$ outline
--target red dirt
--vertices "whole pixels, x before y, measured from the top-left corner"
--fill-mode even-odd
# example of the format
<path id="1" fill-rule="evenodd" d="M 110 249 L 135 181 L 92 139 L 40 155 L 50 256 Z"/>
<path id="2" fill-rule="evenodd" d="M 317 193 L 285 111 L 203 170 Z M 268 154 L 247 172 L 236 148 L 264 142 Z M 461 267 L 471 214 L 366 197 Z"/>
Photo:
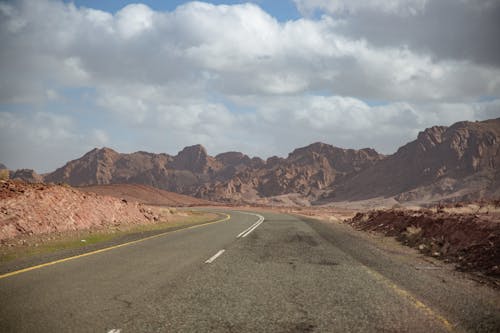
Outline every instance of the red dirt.
<path id="1" fill-rule="evenodd" d="M 99 229 L 112 226 L 151 223 L 158 219 L 158 213 L 153 209 L 136 202 L 129 202 L 108 196 L 102 196 L 92 193 L 85 193 L 66 186 L 41 184 L 31 184 L 18 181 L 0 181 L 0 244 L 8 240 L 19 236 L 45 234 L 87 229 Z"/>
<path id="2" fill-rule="evenodd" d="M 76 189 L 86 193 L 93 193 L 110 196 L 129 201 L 134 201 L 146 204 L 153 205 L 175 206 L 176 207 L 217 205 L 217 203 L 171 192 L 166 191 L 145 185 L 135 184 L 113 184 L 109 185 L 96 185 L 81 187 L 77 187 Z"/>
<path id="3" fill-rule="evenodd" d="M 22 181 L 16 180 L 11 181 L 0 181 L 0 200 L 8 199 L 9 198 L 13 198 L 17 196 L 22 195 L 29 189 L 38 190 L 44 190 L 54 185 L 50 185 L 41 183 L 33 184 L 26 183 Z"/>
<path id="4" fill-rule="evenodd" d="M 359 230 L 379 232 L 387 236 L 393 236 L 407 245 L 417 248 L 423 253 L 455 263 L 458 270 L 479 272 L 496 278 L 500 277 L 500 223 L 499 214 L 495 212 L 488 212 L 479 214 L 467 213 L 452 213 L 439 208 L 437 212 L 429 210 L 416 211 L 412 210 L 396 210 L 373 211 L 357 214 L 347 222 Z"/>

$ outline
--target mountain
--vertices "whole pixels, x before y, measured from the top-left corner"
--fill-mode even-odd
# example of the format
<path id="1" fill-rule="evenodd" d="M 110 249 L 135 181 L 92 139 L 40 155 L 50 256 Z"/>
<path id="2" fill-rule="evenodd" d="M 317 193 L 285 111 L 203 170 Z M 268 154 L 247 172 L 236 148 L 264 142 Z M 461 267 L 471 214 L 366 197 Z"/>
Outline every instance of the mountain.
<path id="1" fill-rule="evenodd" d="M 64 166 L 45 176 L 45 181 L 55 183 L 65 183 L 77 186 L 129 183 L 149 185 L 162 189 L 179 193 L 188 194 L 219 201 L 250 200 L 262 197 L 291 193 L 309 194 L 330 186 L 334 180 L 362 170 L 382 159 L 382 155 L 371 149 L 354 150 L 337 148 L 323 143 L 316 143 L 306 147 L 297 149 L 286 158 L 272 157 L 265 161 L 257 157 L 251 158 L 239 152 L 226 152 L 213 157 L 207 154 L 206 149 L 200 145 L 186 147 L 175 156 L 142 152 L 127 154 L 121 154 L 109 148 L 94 149 L 78 159 L 69 162 Z"/>
<path id="2" fill-rule="evenodd" d="M 122 154 L 108 148 L 94 149 L 83 156 L 44 176 L 45 182 L 66 183 L 75 186 L 114 184 L 143 184 L 169 191 L 191 195 L 215 201 L 252 203 L 289 202 L 300 204 L 325 204 L 336 201 L 369 199 L 379 197 L 394 198 L 399 201 L 414 201 L 463 200 L 493 197 L 500 198 L 500 118 L 479 122 L 459 122 L 449 127 L 435 126 L 420 132 L 415 140 L 399 148 L 395 154 L 385 156 L 370 148 L 357 150 L 340 148 L 320 142 L 296 149 L 285 158 L 273 156 L 264 161 L 257 157 L 252 158 L 240 152 L 227 152 L 211 157 L 202 145 L 187 146 L 175 156 L 142 152 Z"/>
<path id="3" fill-rule="evenodd" d="M 44 177 L 41 175 L 36 173 L 34 170 L 30 169 L 20 169 L 13 171 L 9 171 L 9 178 L 12 179 L 19 179 L 29 183 L 40 183 L 44 181 Z"/>
<path id="4" fill-rule="evenodd" d="M 358 173 L 337 186 L 331 198 L 337 200 L 353 200 L 366 199 L 381 196 L 387 197 L 394 196 L 401 201 L 415 200 L 444 199 L 454 197 L 459 200 L 499 195 L 500 167 L 500 118 L 479 122 L 458 122 L 449 127 L 435 126 L 427 129 L 419 133 L 417 139 L 399 148 L 397 152 L 373 166 Z"/>
<path id="5" fill-rule="evenodd" d="M 149 205 L 184 207 L 216 205 L 216 203 L 176 193 L 166 191 L 146 185 L 128 184 L 110 184 L 106 185 L 93 185 L 81 187 L 77 189 L 86 193 L 95 193 L 99 195 L 103 195 L 115 197 L 126 201 L 143 203 Z"/>
<path id="6" fill-rule="evenodd" d="M 208 181 L 209 177 L 205 174 L 209 169 L 209 161 L 204 148 L 200 146 L 186 147 L 176 157 L 165 154 L 155 154 L 141 151 L 129 154 L 121 154 L 109 148 L 94 149 L 78 159 L 69 162 L 64 166 L 49 174 L 45 178 L 46 182 L 67 183 L 73 186 L 79 186 L 127 183 L 142 184 L 181 193 L 188 193 L 190 188 L 198 186 L 204 181 Z"/>
<path id="7" fill-rule="evenodd" d="M 310 198 L 315 198 L 320 195 L 335 182 L 367 168 L 382 160 L 385 156 L 378 154 L 375 150 L 367 148 L 359 150 L 343 149 L 319 142 L 294 150 L 286 159 L 275 157 L 271 157 L 263 164 L 257 167 L 247 167 L 236 173 L 226 181 L 207 184 L 198 189 L 197 195 L 214 200 L 235 201 L 252 201 L 262 197 L 269 197 L 295 193 Z"/>

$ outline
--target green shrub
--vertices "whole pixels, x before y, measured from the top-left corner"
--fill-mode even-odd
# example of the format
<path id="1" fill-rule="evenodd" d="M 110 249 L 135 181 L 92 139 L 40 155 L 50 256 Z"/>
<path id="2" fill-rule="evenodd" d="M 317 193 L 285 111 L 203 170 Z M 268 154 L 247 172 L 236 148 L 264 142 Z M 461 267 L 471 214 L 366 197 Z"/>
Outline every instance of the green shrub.
<path id="1" fill-rule="evenodd" d="M 9 178 L 9 170 L 5 169 L 1 169 L 3 170 L 0 170 L 0 180 L 8 180 Z"/>

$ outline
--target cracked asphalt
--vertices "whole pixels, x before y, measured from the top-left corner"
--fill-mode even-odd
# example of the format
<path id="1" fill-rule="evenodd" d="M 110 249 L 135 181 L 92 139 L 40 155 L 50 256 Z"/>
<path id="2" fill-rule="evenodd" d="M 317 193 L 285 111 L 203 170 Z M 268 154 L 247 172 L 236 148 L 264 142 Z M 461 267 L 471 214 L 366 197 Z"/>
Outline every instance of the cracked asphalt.
<path id="1" fill-rule="evenodd" d="M 412 250 L 362 234 L 343 225 L 331 224 L 287 215 L 261 212 L 266 220 L 245 238 L 235 238 L 256 221 L 256 216 L 230 211 L 231 217 L 229 221 L 179 231 L 130 245 L 0 279 L 0 332 L 7 332 L 132 332 L 496 332 L 500 331 L 500 293 L 438 263 L 428 260 Z M 210 264 L 204 262 L 222 249 L 226 250 Z"/>

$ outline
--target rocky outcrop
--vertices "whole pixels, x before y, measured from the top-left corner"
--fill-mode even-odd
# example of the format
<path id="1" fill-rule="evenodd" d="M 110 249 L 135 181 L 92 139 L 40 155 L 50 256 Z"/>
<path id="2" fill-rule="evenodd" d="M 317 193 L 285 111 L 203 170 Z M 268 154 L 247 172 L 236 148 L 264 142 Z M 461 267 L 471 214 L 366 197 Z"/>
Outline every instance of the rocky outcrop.
<path id="1" fill-rule="evenodd" d="M 336 200 L 342 200 L 365 199 L 380 196 L 390 197 L 398 195 L 404 201 L 404 193 L 413 192 L 414 196 L 408 195 L 412 200 L 432 196 L 434 190 L 438 196 L 453 196 L 454 191 L 461 196 L 465 193 L 472 197 L 481 197 L 495 190 L 494 185 L 498 182 L 500 161 L 500 118 L 481 122 L 459 122 L 449 127 L 437 126 L 429 128 L 419 133 L 417 139 L 398 149 L 396 153 L 347 179 L 336 188 L 334 195 Z"/>
<path id="2" fill-rule="evenodd" d="M 9 173 L 9 178 L 12 179 L 22 180 L 29 183 L 39 183 L 43 182 L 44 179 L 42 175 L 37 174 L 34 170 L 30 169 L 17 169 L 19 170 L 11 171 Z"/>
<path id="3" fill-rule="evenodd" d="M 257 157 L 252 158 L 239 152 L 226 152 L 212 158 L 201 144 L 187 147 L 174 156 L 141 152 L 129 154 L 120 154 L 109 148 L 94 149 L 79 159 L 69 162 L 65 166 L 45 176 L 45 181 L 57 183 L 67 183 L 75 186 L 124 183 L 143 184 L 178 193 L 193 195 L 214 201 L 235 202 L 260 202 L 264 198 L 283 196 L 294 195 L 294 202 L 306 202 L 318 204 L 347 200 L 361 200 L 379 197 L 394 197 L 400 201 L 423 201 L 476 199 L 500 196 L 500 118 L 481 122 L 459 122 L 449 127 L 435 126 L 422 131 L 415 140 L 398 149 L 393 155 L 385 156 L 370 148 L 357 150 L 340 148 L 320 142 L 296 149 L 285 158 L 274 156 L 265 161 Z"/>
<path id="4" fill-rule="evenodd" d="M 45 177 L 45 181 L 57 183 L 66 183 L 72 185 L 108 184 L 112 181 L 115 162 L 120 158 L 120 154 L 113 150 L 108 148 L 99 149 L 95 148 L 80 158 L 69 162 L 64 166 L 49 174 Z"/>
<path id="5" fill-rule="evenodd" d="M 121 154 L 109 148 L 95 149 L 87 153 L 83 157 L 69 162 L 64 166 L 45 176 L 45 181 L 55 183 L 65 183 L 75 186 L 81 186 L 128 183 L 148 185 L 173 192 L 191 194 L 198 187 L 214 178 L 220 170 L 225 169 L 223 165 L 213 157 L 209 156 L 203 146 L 195 145 L 184 149 L 175 156 L 164 154 L 155 154 L 141 151 L 129 154 Z"/>
<path id="6" fill-rule="evenodd" d="M 215 200 L 229 201 L 234 200 L 246 200 L 253 201 L 260 197 L 268 197 L 294 193 L 300 194 L 310 199 L 314 200 L 333 184 L 337 178 L 341 178 L 369 167 L 385 157 L 372 149 L 355 150 L 338 148 L 324 143 L 315 143 L 308 146 L 294 150 L 287 158 L 271 157 L 261 166 L 257 168 L 250 166 L 236 173 L 231 179 L 204 186 L 198 190 L 197 195 Z"/>
<path id="7" fill-rule="evenodd" d="M 194 173 L 213 173 L 218 170 L 223 166 L 214 158 L 208 155 L 205 148 L 201 145 L 193 145 L 185 148 L 175 156 L 169 166 L 170 168 L 178 170 L 186 170 L 190 171 Z"/>
<path id="8" fill-rule="evenodd" d="M 251 162 L 251 159 L 246 155 L 240 152 L 224 152 L 226 153 L 222 153 L 215 156 L 215 159 L 223 165 L 227 167 L 227 166 L 231 166 L 235 167 L 240 165 L 249 166 L 250 166 Z"/>

